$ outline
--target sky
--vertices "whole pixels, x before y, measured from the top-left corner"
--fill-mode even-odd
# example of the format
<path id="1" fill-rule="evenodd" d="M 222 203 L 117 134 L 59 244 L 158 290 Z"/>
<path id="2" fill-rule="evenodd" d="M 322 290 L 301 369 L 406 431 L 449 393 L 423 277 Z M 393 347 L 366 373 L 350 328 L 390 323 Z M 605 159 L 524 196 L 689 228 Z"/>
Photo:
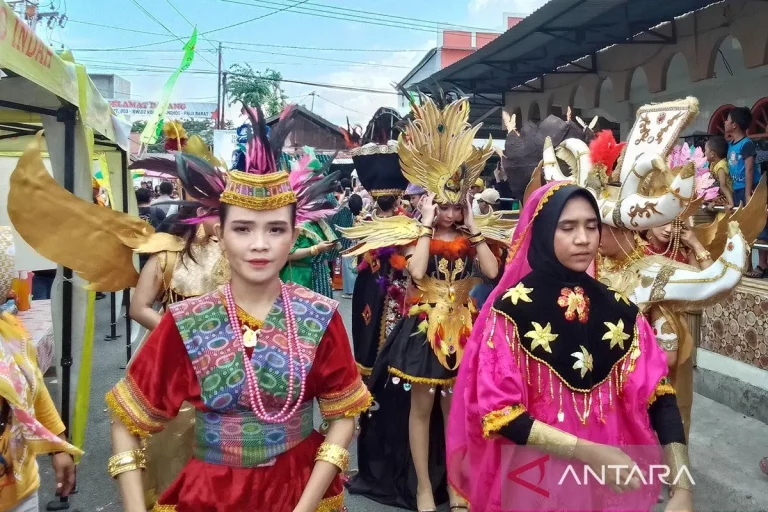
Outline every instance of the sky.
<path id="1" fill-rule="evenodd" d="M 505 13 L 527 14 L 544 4 L 546 0 L 393 0 L 386 2 L 333 0 L 40 0 L 41 7 L 47 3 L 69 18 L 64 28 L 49 29 L 41 23 L 37 34 L 56 48 L 71 48 L 77 61 L 84 63 L 90 72 L 113 73 L 131 81 L 131 99 L 157 100 L 164 83 L 180 62 L 183 45 L 196 25 L 200 34 L 193 66 L 177 82 L 172 98 L 174 102 L 216 102 L 217 43 L 222 40 L 224 69 L 233 64 L 250 64 L 254 70 L 275 69 L 286 79 L 384 90 L 390 94 L 354 92 L 284 82 L 283 88 L 290 102 L 298 102 L 336 124 L 366 124 L 378 107 L 398 105 L 392 84 L 398 82 L 440 41 L 439 28 L 502 31 Z M 293 5 L 312 10 L 315 15 L 304 14 L 286 7 Z M 334 19 L 353 15 L 358 20 Z"/>

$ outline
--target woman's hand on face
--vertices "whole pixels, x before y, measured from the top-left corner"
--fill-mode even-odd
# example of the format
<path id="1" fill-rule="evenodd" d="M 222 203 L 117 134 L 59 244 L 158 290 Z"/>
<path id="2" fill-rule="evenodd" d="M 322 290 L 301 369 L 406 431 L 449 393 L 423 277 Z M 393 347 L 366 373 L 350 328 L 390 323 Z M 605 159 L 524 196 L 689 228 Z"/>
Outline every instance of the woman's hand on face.
<path id="1" fill-rule="evenodd" d="M 434 193 L 430 193 L 423 196 L 419 201 L 419 209 L 421 213 L 421 223 L 427 226 L 432 226 L 436 218 L 438 205 L 434 202 L 435 195 Z"/>
<path id="2" fill-rule="evenodd" d="M 703 247 L 697 238 L 693 230 L 687 227 L 683 227 L 680 234 L 680 239 L 683 244 L 687 247 L 698 252 L 704 249 Z"/>
<path id="3" fill-rule="evenodd" d="M 470 231 L 470 234 L 476 234 L 478 231 L 474 217 L 473 206 L 473 194 L 469 191 L 466 198 L 464 216 L 464 224 L 466 228 Z"/>

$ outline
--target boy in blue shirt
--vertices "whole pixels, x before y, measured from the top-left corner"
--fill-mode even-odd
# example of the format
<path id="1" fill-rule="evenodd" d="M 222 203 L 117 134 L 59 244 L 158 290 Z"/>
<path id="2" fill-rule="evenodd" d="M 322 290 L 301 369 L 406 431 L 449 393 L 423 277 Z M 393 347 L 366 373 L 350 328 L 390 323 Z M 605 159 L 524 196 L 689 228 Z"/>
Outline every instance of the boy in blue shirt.
<path id="1" fill-rule="evenodd" d="M 745 205 L 751 196 L 753 190 L 759 181 L 759 173 L 755 169 L 755 161 L 756 149 L 754 143 L 748 138 L 746 132 L 752 123 L 752 115 L 750 110 L 744 106 L 732 109 L 725 123 L 725 130 L 726 138 L 729 142 L 728 147 L 728 165 L 733 185 L 733 201 L 735 206 L 741 204 Z"/>
<path id="2" fill-rule="evenodd" d="M 726 137 L 729 141 L 727 155 L 729 171 L 733 184 L 733 202 L 735 206 L 746 205 L 760 179 L 760 174 L 755 167 L 756 148 L 754 144 L 747 136 L 746 131 L 752 123 L 752 112 L 744 106 L 732 109 L 725 123 L 725 131 Z M 768 277 L 768 251 L 758 250 L 758 265 L 752 270 L 745 272 L 746 277 L 761 278 Z M 758 240 L 764 240 L 768 235 L 768 229 L 764 229 L 758 236 Z"/>

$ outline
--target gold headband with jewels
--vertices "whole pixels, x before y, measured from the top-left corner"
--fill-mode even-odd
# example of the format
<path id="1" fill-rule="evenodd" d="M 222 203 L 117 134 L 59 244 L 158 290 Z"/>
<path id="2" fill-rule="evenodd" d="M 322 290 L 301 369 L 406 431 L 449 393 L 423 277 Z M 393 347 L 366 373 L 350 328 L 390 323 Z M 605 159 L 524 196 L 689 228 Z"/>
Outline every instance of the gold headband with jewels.
<path id="1" fill-rule="evenodd" d="M 255 174 L 238 171 L 231 171 L 225 190 L 221 197 L 221 202 L 254 210 L 273 210 L 297 202 L 296 196 L 290 185 L 288 172 L 276 172 L 264 174 Z"/>

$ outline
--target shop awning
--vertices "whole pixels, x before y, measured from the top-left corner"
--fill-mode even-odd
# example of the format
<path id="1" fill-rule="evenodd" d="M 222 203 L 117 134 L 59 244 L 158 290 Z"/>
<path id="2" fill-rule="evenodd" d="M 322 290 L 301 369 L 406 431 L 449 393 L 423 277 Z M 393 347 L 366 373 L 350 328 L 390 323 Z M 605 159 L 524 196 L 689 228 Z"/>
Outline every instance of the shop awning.
<path id="1" fill-rule="evenodd" d="M 493 119 L 503 103 L 503 94 L 510 91 L 532 93 L 543 92 L 543 76 L 554 74 L 591 74 L 597 72 L 597 52 L 615 44 L 644 45 L 676 44 L 677 36 L 673 22 L 659 26 L 678 17 L 719 2 L 708 0 L 552 0 L 505 33 L 471 55 L 436 73 L 412 87 L 431 91 L 437 83 L 445 90 L 458 89 L 470 97 L 473 108 L 473 118 L 479 118 L 493 110 Z"/>

